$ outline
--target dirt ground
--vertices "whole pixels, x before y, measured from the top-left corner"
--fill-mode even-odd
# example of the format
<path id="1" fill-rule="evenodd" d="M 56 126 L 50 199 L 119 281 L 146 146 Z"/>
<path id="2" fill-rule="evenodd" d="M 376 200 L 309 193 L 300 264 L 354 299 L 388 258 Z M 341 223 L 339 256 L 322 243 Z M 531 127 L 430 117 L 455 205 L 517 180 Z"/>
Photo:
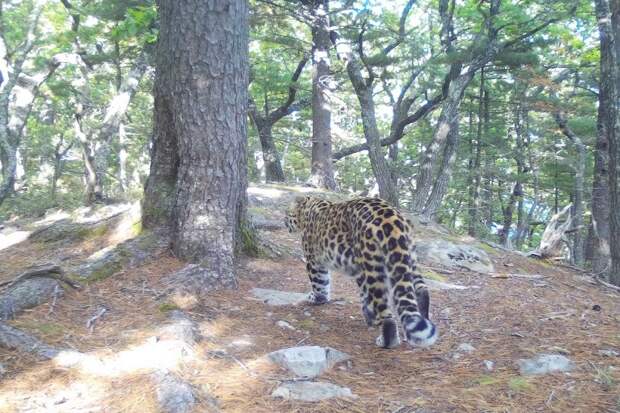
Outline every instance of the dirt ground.
<path id="1" fill-rule="evenodd" d="M 250 290 L 255 287 L 304 292 L 309 288 L 302 261 L 294 255 L 275 258 L 242 259 L 238 267 L 238 291 L 214 291 L 197 303 L 187 304 L 186 311 L 197 323 L 204 338 L 197 346 L 200 361 L 176 365 L 176 374 L 215 398 L 224 412 L 612 412 L 620 411 L 620 357 L 603 356 L 598 350 L 609 349 L 620 351 L 620 295 L 593 283 L 574 270 L 512 254 L 489 250 L 498 272 L 537 274 L 543 279 L 499 278 L 461 270 L 445 274 L 446 281 L 476 288 L 431 292 L 431 317 L 439 327 L 440 338 L 434 347 L 414 350 L 405 345 L 391 351 L 374 347 L 375 329 L 369 329 L 362 320 L 355 283 L 340 274 L 334 274 L 333 298 L 338 302 L 316 307 L 307 305 L 271 307 L 252 297 Z M 178 304 L 161 295 L 163 277 L 185 265 L 163 250 L 157 257 L 136 268 L 122 270 L 112 276 L 86 285 L 82 290 L 67 290 L 54 306 L 46 303 L 17 317 L 10 323 L 59 348 L 72 348 L 108 360 L 140 347 Z M 157 410 L 151 377 L 161 361 L 157 357 L 117 371 L 81 371 L 56 367 L 52 361 L 38 361 L 29 354 L 1 349 L 0 362 L 6 370 L 0 381 L 0 412 L 148 412 Z M 263 359 L 268 352 L 300 344 L 329 346 L 351 355 L 351 360 L 323 374 L 320 379 L 350 388 L 357 398 L 308 403 L 282 401 L 269 395 L 288 374 Z M 27 266 L 61 259 L 78 261 L 109 244 L 109 234 L 52 248 L 26 240 L 0 251 L 0 281 L 10 279 Z M 577 364 L 573 372 L 521 377 L 515 361 L 541 353 L 564 353 Z M 296 248 L 296 240 L 283 229 L 262 233 L 274 243 Z M 90 333 L 86 321 L 103 306 L 109 310 Z M 456 355 L 459 344 L 470 343 L 476 350 Z M 296 330 L 283 329 L 275 324 L 281 320 L 290 323 Z M 195 411 L 204 411 L 206 401 L 201 401 Z M 485 361 L 494 362 L 492 371 L 485 369 Z"/>

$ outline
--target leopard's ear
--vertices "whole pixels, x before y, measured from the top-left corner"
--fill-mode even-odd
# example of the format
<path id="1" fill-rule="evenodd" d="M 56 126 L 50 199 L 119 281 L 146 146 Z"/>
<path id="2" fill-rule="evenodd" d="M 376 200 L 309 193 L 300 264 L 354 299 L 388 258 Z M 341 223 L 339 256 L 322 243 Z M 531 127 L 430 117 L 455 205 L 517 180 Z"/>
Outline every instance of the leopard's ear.
<path id="1" fill-rule="evenodd" d="M 310 196 L 306 196 L 300 195 L 295 197 L 294 202 L 295 205 L 301 205 L 308 201 L 311 197 Z"/>

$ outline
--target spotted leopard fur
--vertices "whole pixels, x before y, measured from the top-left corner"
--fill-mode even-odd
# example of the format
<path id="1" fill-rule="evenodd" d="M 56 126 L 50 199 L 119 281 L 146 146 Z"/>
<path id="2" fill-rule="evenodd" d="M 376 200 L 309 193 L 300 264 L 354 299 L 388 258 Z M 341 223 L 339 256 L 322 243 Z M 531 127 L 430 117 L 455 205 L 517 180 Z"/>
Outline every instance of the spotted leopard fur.
<path id="1" fill-rule="evenodd" d="M 386 201 L 376 198 L 361 198 L 337 203 L 314 197 L 299 197 L 286 217 L 285 223 L 290 232 L 301 231 L 307 271 L 313 288 L 307 299 L 314 304 L 324 304 L 330 300 L 330 270 L 341 270 L 355 278 L 360 290 L 363 315 L 368 325 L 380 325 L 382 331 L 376 342 L 380 347 L 393 348 L 400 344 L 397 322 L 392 312 L 393 306 L 396 310 L 408 344 L 425 347 L 433 344 L 437 338 L 437 329 L 429 319 L 430 296 L 423 279 L 416 271 L 414 247 L 410 236 L 412 229 L 410 224 L 397 209 L 390 206 Z"/>

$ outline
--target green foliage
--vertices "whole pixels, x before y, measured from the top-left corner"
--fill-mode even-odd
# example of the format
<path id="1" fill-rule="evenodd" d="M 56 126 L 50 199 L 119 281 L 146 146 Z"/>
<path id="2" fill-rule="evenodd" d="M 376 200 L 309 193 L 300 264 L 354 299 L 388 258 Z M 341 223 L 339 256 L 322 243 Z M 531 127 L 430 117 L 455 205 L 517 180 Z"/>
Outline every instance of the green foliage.
<path id="1" fill-rule="evenodd" d="M 462 234 L 473 228 L 476 236 L 495 241 L 516 179 L 523 183 L 523 214 L 534 201 L 540 206 L 532 220 L 544 222 L 555 209 L 570 203 L 574 187 L 575 146 L 559 131 L 552 114 L 560 107 L 567 115 L 570 127 L 588 148 L 585 201 L 589 203 L 593 158 L 592 149 L 596 135 L 596 108 L 600 55 L 592 2 L 526 0 L 501 2 L 500 13 L 492 23 L 499 45 L 511 42 L 485 68 L 484 88 L 490 101 L 488 117 L 480 111 L 480 70 L 466 90 L 459 108 L 459 145 L 447 191 L 436 219 Z M 134 0 L 89 1 L 74 0 L 69 11 L 59 1 L 45 4 L 31 53 L 23 64 L 27 75 L 34 75 L 45 69 L 54 53 L 80 51 L 86 65 L 63 65 L 40 87 L 20 144 L 20 171 L 16 194 L 0 206 L 0 221 L 14 216 L 41 216 L 49 208 L 73 209 L 82 203 L 84 194 L 84 151 L 76 126 L 76 110 L 82 105 L 79 121 L 87 138 L 94 139 L 109 106 L 134 63 L 144 50 L 151 53 L 157 37 L 157 9 L 154 1 Z M 391 135 L 394 102 L 412 73 L 417 75 L 403 97 L 412 100 L 409 116 L 441 91 L 452 63 L 467 63 L 489 45 L 488 2 L 469 0 L 455 2 L 452 49 L 448 52 L 440 37 L 442 23 L 437 0 L 416 1 L 404 26 L 405 36 L 399 39 L 399 24 L 404 0 L 389 3 L 374 1 L 332 2 L 330 21 L 338 35 L 337 44 L 351 43 L 351 51 L 358 56 L 360 38 L 363 44 L 362 76 L 376 75 L 371 86 L 380 138 Z M 290 87 L 296 87 L 298 108 L 275 124 L 272 133 L 288 182 L 305 183 L 310 173 L 312 122 L 312 63 L 310 58 L 299 79 L 293 83 L 290 78 L 302 58 L 312 56 L 312 23 L 298 4 L 284 1 L 250 1 L 250 95 L 260 114 L 267 114 L 286 102 Z M 115 200 L 140 199 L 149 169 L 149 144 L 153 131 L 153 78 L 151 70 L 142 80 L 122 123 L 126 133 L 122 141 L 117 133 L 110 143 L 105 180 L 106 195 Z M 344 56 L 332 49 L 328 55 L 331 67 L 329 100 L 332 117 L 332 144 L 334 151 L 365 142 L 359 103 L 348 78 Z M 432 138 L 441 108 L 441 103 L 425 117 L 406 127 L 404 137 L 396 144 L 398 155 L 388 163 L 397 176 L 402 207 L 409 207 L 423 154 Z M 342 192 L 374 195 L 375 178 L 366 152 L 360 152 L 335 162 L 336 177 Z M 10 53 L 23 45 L 34 1 L 3 2 L 3 34 Z M 248 121 L 248 177 L 254 182 L 263 179 L 262 152 L 255 125 Z M 470 191 L 475 173 L 480 172 L 476 221 L 470 223 Z M 244 229 L 240 235 L 241 245 L 252 254 L 261 253 L 254 235 Z M 528 111 L 521 125 L 525 142 L 517 145 L 515 112 L 524 106 Z M 530 248 L 538 244 L 544 225 L 534 227 L 522 248 Z M 80 29 L 72 31 L 73 13 L 80 15 Z M 554 77 L 565 69 L 571 73 L 556 83 Z M 480 147 L 480 164 L 477 172 L 473 165 Z M 526 171 L 519 173 L 518 159 L 525 162 Z M 386 45 L 399 43 L 385 55 Z M 53 194 L 54 170 L 58 179 Z M 516 224 L 518 210 L 512 215 Z"/>

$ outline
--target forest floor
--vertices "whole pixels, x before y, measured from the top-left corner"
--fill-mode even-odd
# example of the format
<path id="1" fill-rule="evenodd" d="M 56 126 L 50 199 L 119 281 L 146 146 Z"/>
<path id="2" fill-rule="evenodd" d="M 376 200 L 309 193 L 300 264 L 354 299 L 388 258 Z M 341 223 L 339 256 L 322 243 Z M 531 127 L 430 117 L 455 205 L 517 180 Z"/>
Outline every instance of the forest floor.
<path id="1" fill-rule="evenodd" d="M 271 242 L 293 252 L 276 258 L 245 258 L 238 263 L 238 290 L 213 291 L 197 303 L 174 303 L 161 294 L 165 276 L 185 266 L 164 250 L 138 267 L 120 270 L 112 276 L 88 283 L 80 290 L 69 290 L 53 305 L 44 303 L 8 322 L 50 344 L 94 355 L 102 360 L 120 359 L 121 354 L 144 359 L 134 365 L 105 371 L 71 369 L 16 351 L 0 350 L 0 362 L 4 369 L 0 382 L 0 412 L 147 412 L 159 410 L 151 378 L 166 355 L 144 354 L 139 350 L 167 318 L 167 312 L 180 305 L 197 324 L 204 339 L 195 345 L 200 361 L 175 365 L 175 374 L 215 398 L 222 412 L 539 412 L 620 412 L 620 358 L 604 350 L 620 351 L 620 294 L 593 283 L 583 274 L 569 268 L 486 247 L 498 273 L 536 274 L 544 277 L 537 279 L 495 277 L 465 270 L 443 272 L 447 282 L 478 288 L 431 291 L 431 317 L 438 326 L 441 338 L 428 349 L 413 349 L 404 344 L 393 350 L 378 349 L 373 343 L 378 330 L 366 327 L 360 312 L 356 285 L 342 274 L 333 275 L 333 303 L 321 306 L 269 306 L 253 297 L 250 291 L 256 287 L 305 293 L 309 287 L 296 236 L 281 228 L 262 232 Z M 352 359 L 322 374 L 321 380 L 348 387 L 356 397 L 308 403 L 275 399 L 270 394 L 288 374 L 266 361 L 264 356 L 272 351 L 297 345 L 326 345 L 349 354 Z M 124 238 L 116 234 L 99 234 L 86 240 L 48 245 L 25 240 L 0 250 L 0 281 L 9 280 L 29 265 L 55 261 L 67 266 L 84 260 L 91 254 Z M 521 375 L 516 361 L 542 353 L 564 354 L 577 365 L 572 372 L 530 376 Z M 280 220 L 291 197 L 280 197 L 278 189 L 263 187 L 251 196 L 253 213 L 274 220 Z M 103 305 L 108 310 L 91 333 L 85 324 Z M 27 231 L 32 221 L 17 221 L 5 224 Z M 457 237 L 425 229 L 427 237 Z M 475 350 L 460 353 L 458 347 L 467 342 Z M 205 411 L 208 402 L 201 400 L 194 410 Z M 277 321 L 287 321 L 295 330 L 278 326 Z M 485 367 L 485 361 L 494 363 L 492 369 Z"/>

